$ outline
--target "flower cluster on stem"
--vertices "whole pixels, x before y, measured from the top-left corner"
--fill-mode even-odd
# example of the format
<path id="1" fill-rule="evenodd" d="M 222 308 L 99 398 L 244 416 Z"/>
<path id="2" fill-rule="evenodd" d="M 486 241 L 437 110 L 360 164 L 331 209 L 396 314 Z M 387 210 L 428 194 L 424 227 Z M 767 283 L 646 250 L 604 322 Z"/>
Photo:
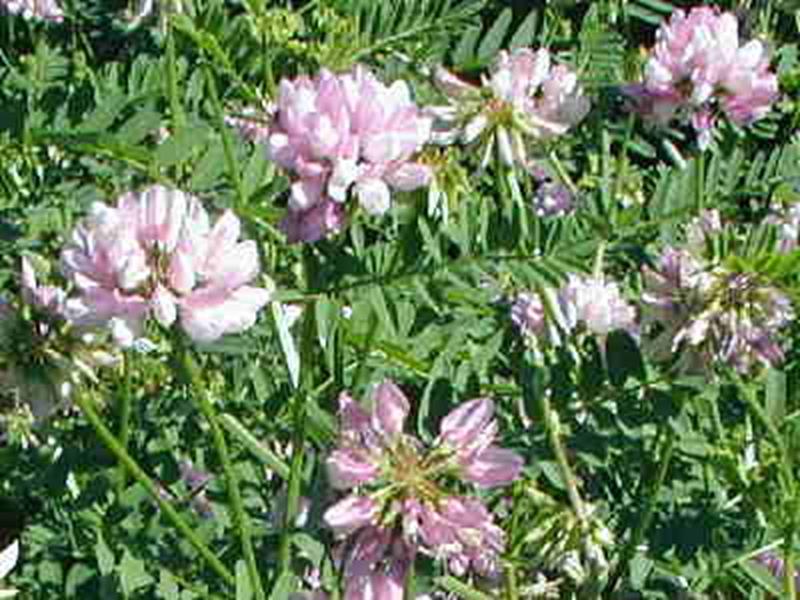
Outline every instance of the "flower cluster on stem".
<path id="1" fill-rule="evenodd" d="M 778 96 L 778 79 L 769 69 L 769 55 L 763 43 L 754 39 L 740 46 L 737 17 L 732 13 L 720 12 L 715 8 L 702 6 L 693 8 L 688 12 L 676 8 L 668 22 L 662 25 L 656 35 L 656 43 L 646 64 L 644 82 L 625 87 L 626 92 L 632 99 L 635 110 L 663 126 L 675 118 L 688 119 L 698 134 L 701 148 L 708 145 L 719 112 L 738 125 L 747 125 L 765 116 Z"/>
<path id="2" fill-rule="evenodd" d="M 775 366 L 783 360 L 783 349 L 777 332 L 791 323 L 794 313 L 790 298 L 782 291 L 769 283 L 758 273 L 741 272 L 707 258 L 704 253 L 705 238 L 720 230 L 719 216 L 713 213 L 701 215 L 689 228 L 689 244 L 683 249 L 667 246 L 652 266 L 643 270 L 644 290 L 642 297 L 643 327 L 646 332 L 644 348 L 655 361 L 665 361 L 677 354 L 679 358 L 675 366 L 682 372 L 705 372 L 717 364 L 730 365 L 742 374 L 747 374 L 759 366 Z"/>
<path id="3" fill-rule="evenodd" d="M 120 197 L 114 207 L 95 202 L 89 216 L 73 231 L 69 243 L 62 252 L 62 263 L 65 273 L 81 294 L 71 306 L 70 319 L 81 327 L 109 325 L 121 345 L 129 345 L 140 335 L 145 318 L 151 314 L 163 327 L 171 327 L 176 321 L 192 340 L 209 343 L 226 334 L 242 332 L 254 324 L 257 312 L 267 303 L 271 295 L 268 290 L 250 285 L 259 273 L 258 249 L 254 241 L 239 241 L 241 230 L 239 219 L 228 210 L 211 226 L 209 215 L 198 199 L 181 191 L 153 185 L 139 193 L 127 193 Z"/>
<path id="4" fill-rule="evenodd" d="M 500 160 L 509 166 L 516 165 L 524 167 L 528 165 L 528 141 L 540 142 L 563 134 L 582 121 L 589 111 L 590 104 L 578 82 L 577 75 L 564 65 L 554 65 L 549 50 L 543 49 L 520 48 L 510 52 L 501 51 L 479 87 L 463 81 L 444 68 L 439 68 L 434 75 L 438 88 L 451 100 L 447 106 L 431 108 L 430 112 L 439 118 L 434 137 L 439 143 L 448 143 L 459 140 L 467 144 L 477 142 L 483 147 L 483 166 L 489 162 L 495 149 Z"/>
<path id="5" fill-rule="evenodd" d="M 69 326 L 68 318 L 71 302 L 63 288 L 40 283 L 31 260 L 22 257 L 20 295 L 15 303 L 0 297 L 0 386 L 7 390 L 13 390 L 20 401 L 28 405 L 34 418 L 44 419 L 71 397 L 74 387 L 84 378 L 93 378 L 96 368 L 115 364 L 119 358 L 110 344 L 97 332 Z"/>
<path id="6" fill-rule="evenodd" d="M 624 330 L 636 338 L 638 334 L 635 308 L 623 298 L 618 284 L 607 280 L 602 274 L 589 276 L 572 274 L 560 289 L 545 288 L 535 292 L 522 292 L 516 296 L 511 308 L 511 318 L 516 327 L 537 350 L 562 345 L 565 337 L 581 329 L 602 341 L 613 331 Z"/>
<path id="7" fill-rule="evenodd" d="M 418 551 L 445 562 L 454 573 L 462 574 L 469 570 L 485 576 L 499 575 L 499 557 L 504 547 L 504 535 L 481 500 L 465 493 L 466 483 L 485 489 L 505 485 L 519 477 L 523 464 L 521 456 L 494 444 L 499 427 L 493 417 L 494 403 L 486 398 L 474 399 L 459 406 L 443 419 L 438 436 L 430 447 L 402 431 L 410 409 L 409 400 L 393 382 L 386 381 L 377 387 L 371 412 L 365 410 L 345 393 L 340 398 L 341 433 L 339 445 L 327 460 L 329 478 L 333 488 L 350 491 L 348 495 L 326 511 L 324 520 L 337 536 L 348 540 L 342 547 L 347 599 L 366 598 L 371 594 L 386 592 L 385 598 L 401 598 L 405 576 Z"/>
<path id="8" fill-rule="evenodd" d="M 242 128 L 240 120 L 233 123 L 246 135 L 257 141 L 265 141 L 269 158 L 291 173 L 293 177 L 287 215 L 280 224 L 290 242 L 313 242 L 341 229 L 346 219 L 348 196 L 353 195 L 362 209 L 371 214 L 381 215 L 390 208 L 392 190 L 409 191 L 427 185 L 431 169 L 415 160 L 415 155 L 430 138 L 431 120 L 420 111 L 412 99 L 409 86 L 402 80 L 386 86 L 367 68 L 358 64 L 350 73 L 336 74 L 324 69 L 312 79 L 306 76 L 281 81 L 272 121 L 267 128 Z"/>

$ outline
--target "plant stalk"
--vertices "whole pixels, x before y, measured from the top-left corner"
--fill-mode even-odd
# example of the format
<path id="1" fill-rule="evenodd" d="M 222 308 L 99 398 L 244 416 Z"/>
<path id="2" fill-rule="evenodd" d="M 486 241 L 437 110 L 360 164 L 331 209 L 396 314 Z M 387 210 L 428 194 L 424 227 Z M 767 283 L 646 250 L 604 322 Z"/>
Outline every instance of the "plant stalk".
<path id="1" fill-rule="evenodd" d="M 132 353 L 125 352 L 122 365 L 123 371 L 123 378 L 122 393 L 120 399 L 120 406 L 119 443 L 126 452 L 128 451 L 130 436 L 130 426 L 132 411 L 132 366 L 130 362 L 132 359 Z M 118 497 L 122 495 L 127 484 L 127 471 L 120 461 L 119 470 L 117 493 Z"/>
<path id="2" fill-rule="evenodd" d="M 198 369 L 187 349 L 181 345 L 183 369 L 190 389 L 190 393 L 210 427 L 213 443 L 221 463 L 226 481 L 228 495 L 233 513 L 234 526 L 238 532 L 251 585 L 257 600 L 267 600 L 261 580 L 252 543 L 251 528 L 241 495 L 238 477 L 232 462 L 225 438 L 216 412 L 204 387 L 199 384 Z"/>
<path id="3" fill-rule="evenodd" d="M 169 502 L 162 497 L 156 484 L 139 466 L 127 452 L 100 418 L 90 400 L 81 393 L 76 393 L 74 399 L 101 440 L 107 448 L 120 462 L 136 481 L 144 487 L 166 517 L 203 558 L 212 570 L 216 572 L 230 587 L 235 586 L 235 577 L 213 553 L 186 522 Z"/>
<path id="4" fill-rule="evenodd" d="M 620 559 L 606 587 L 607 593 L 612 593 L 620 580 L 624 570 L 644 538 L 645 534 L 649 528 L 655 512 L 659 491 L 663 485 L 675 449 L 676 434 L 673 428 L 668 428 L 667 437 L 660 453 L 660 458 L 655 478 L 648 494 L 647 503 L 635 528 L 629 540 L 623 549 Z"/>

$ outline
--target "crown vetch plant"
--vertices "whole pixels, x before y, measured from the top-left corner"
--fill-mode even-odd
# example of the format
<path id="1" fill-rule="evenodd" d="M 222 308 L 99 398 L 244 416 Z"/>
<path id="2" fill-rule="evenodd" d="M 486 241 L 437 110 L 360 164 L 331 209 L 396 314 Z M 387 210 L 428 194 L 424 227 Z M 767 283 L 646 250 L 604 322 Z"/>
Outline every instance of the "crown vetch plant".
<path id="1" fill-rule="evenodd" d="M 324 521 L 337 535 L 351 540 L 342 544 L 348 598 L 367 598 L 369 591 L 388 585 L 402 592 L 405 573 L 418 551 L 445 562 L 453 572 L 462 574 L 470 569 L 484 576 L 496 576 L 500 573 L 499 557 L 504 547 L 504 534 L 480 499 L 465 494 L 465 484 L 491 488 L 509 484 L 520 475 L 524 460 L 519 455 L 494 444 L 499 427 L 493 417 L 494 405 L 488 398 L 480 398 L 464 403 L 449 413 L 442 421 L 439 434 L 430 447 L 403 431 L 410 408 L 409 400 L 393 382 L 385 381 L 376 388 L 371 412 L 367 412 L 345 393 L 340 396 L 340 444 L 327 460 L 329 478 L 333 488 L 351 491 L 349 495 L 326 511 Z"/>
<path id="2" fill-rule="evenodd" d="M 756 2 L 416 0 L 300 2 L 130 0 L 115 8 L 90 0 L 0 0 L 0 545 L 0 597 L 61 598 L 201 598 L 396 600 L 458 598 L 473 600 L 717 598 L 731 600 L 797 597 L 800 484 L 797 454 L 797 301 L 800 297 L 800 75 L 795 1 Z M 387 377 L 414 383 L 418 404 Z M 363 405 L 341 390 L 372 389 Z"/>
<path id="3" fill-rule="evenodd" d="M 447 143 L 458 139 L 468 144 L 474 142 L 483 148 L 483 165 L 487 164 L 495 148 L 501 161 L 508 165 L 528 166 L 528 146 L 564 134 L 583 120 L 590 110 L 590 102 L 583 92 L 576 74 L 564 65 L 553 65 L 550 53 L 547 49 L 520 48 L 511 52 L 501 51 L 491 67 L 489 75 L 483 77 L 481 88 L 463 81 L 441 66 L 435 73 L 435 83 L 450 100 L 449 105 L 430 109 L 440 120 L 434 136 L 441 142 Z"/>
<path id="4" fill-rule="evenodd" d="M 259 273 L 258 249 L 254 241 L 240 241 L 240 221 L 231 211 L 227 211 L 211 226 L 208 214 L 198 199 L 183 192 L 154 185 L 141 192 L 122 195 L 114 208 L 97 202 L 93 205 L 91 213 L 73 232 L 69 244 L 62 250 L 62 262 L 66 273 L 81 294 L 71 309 L 71 321 L 80 326 L 110 325 L 119 343 L 129 345 L 141 334 L 145 318 L 151 314 L 163 327 L 170 327 L 178 320 L 185 333 L 195 341 L 211 342 L 226 334 L 242 332 L 254 324 L 257 313 L 270 299 L 270 291 L 250 285 Z"/>
<path id="5" fill-rule="evenodd" d="M 770 69 L 770 59 L 764 44 L 756 39 L 740 45 L 737 17 L 733 13 L 721 12 L 715 7 L 699 6 L 687 12 L 679 9 L 674 11 L 669 21 L 658 30 L 656 44 L 646 65 L 644 83 L 627 86 L 626 91 L 633 99 L 636 110 L 663 126 L 674 118 L 688 119 L 698 134 L 701 148 L 709 145 L 717 115 L 721 113 L 738 125 L 747 125 L 765 116 L 778 96 L 778 79 Z"/>

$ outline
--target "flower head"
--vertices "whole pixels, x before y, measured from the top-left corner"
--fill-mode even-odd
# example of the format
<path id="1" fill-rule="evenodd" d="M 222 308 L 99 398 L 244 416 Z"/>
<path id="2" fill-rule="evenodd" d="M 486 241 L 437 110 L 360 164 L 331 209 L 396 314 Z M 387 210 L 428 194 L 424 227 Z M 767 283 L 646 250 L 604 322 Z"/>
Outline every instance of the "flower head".
<path id="1" fill-rule="evenodd" d="M 329 477 L 334 488 L 349 491 L 349 495 L 326 511 L 323 519 L 337 534 L 354 540 L 350 571 L 371 577 L 386 574 L 389 565 L 397 560 L 393 553 L 409 557 L 419 550 L 446 561 L 452 569 L 462 571 L 470 569 L 485 575 L 495 574 L 498 568 L 497 558 L 504 545 L 503 533 L 493 522 L 491 514 L 479 500 L 462 494 L 464 487 L 470 484 L 485 488 L 507 485 L 519 476 L 523 463 L 520 456 L 495 444 L 497 431 L 492 400 L 480 398 L 461 404 L 442 421 L 439 435 L 430 448 L 403 430 L 411 405 L 402 391 L 390 380 L 376 388 L 372 410 L 367 412 L 347 394 L 340 397 L 340 445 L 327 460 Z"/>
<path id="2" fill-rule="evenodd" d="M 705 256 L 706 239 L 721 229 L 719 214 L 711 212 L 703 215 L 691 224 L 688 231 L 689 242 L 687 249 L 665 248 L 653 266 L 643 270 L 644 290 L 642 297 L 643 329 L 646 333 L 644 347 L 654 360 L 667 360 L 676 355 L 680 356 L 675 366 L 678 370 L 690 372 L 706 372 L 716 364 L 728 365 L 745 375 L 760 366 L 775 366 L 783 360 L 783 351 L 778 332 L 793 320 L 794 310 L 788 296 L 758 273 L 738 270 Z"/>
<path id="3" fill-rule="evenodd" d="M 769 69 L 769 57 L 763 44 L 755 39 L 740 47 L 737 18 L 731 13 L 721 13 L 714 7 L 695 7 L 688 12 L 678 9 L 673 12 L 671 19 L 658 30 L 656 44 L 646 65 L 644 83 L 627 86 L 625 90 L 632 99 L 636 110 L 659 124 L 666 124 L 676 117 L 688 119 L 699 135 L 701 148 L 708 144 L 717 114 L 721 112 L 737 125 L 747 125 L 765 116 L 778 94 L 777 78 Z"/>
<path id="4" fill-rule="evenodd" d="M 294 176 L 287 214 L 281 225 L 291 241 L 315 241 L 342 228 L 345 218 L 344 204 L 351 195 L 355 197 L 359 206 L 369 214 L 384 214 L 391 206 L 391 190 L 408 191 L 426 185 L 431 177 L 428 167 L 414 160 L 414 156 L 429 139 L 431 122 L 417 107 L 405 82 L 397 81 L 389 86 L 383 84 L 365 67 L 358 65 L 350 72 L 339 75 L 323 69 L 314 79 L 304 76 L 281 82 L 273 120 L 269 128 L 246 129 L 247 136 L 266 143 L 268 156 Z"/>
<path id="5" fill-rule="evenodd" d="M 540 141 L 562 135 L 581 121 L 589 111 L 590 105 L 578 83 L 576 74 L 563 65 L 552 65 L 549 51 L 545 49 L 534 51 L 528 48 L 520 48 L 511 52 L 501 51 L 480 88 L 462 81 L 443 68 L 436 71 L 435 78 L 437 85 L 450 99 L 450 106 L 432 109 L 432 113 L 440 118 L 443 128 L 436 135 L 440 142 L 450 142 L 459 137 L 467 144 L 479 139 L 484 145 L 484 162 L 488 161 L 494 147 L 503 163 L 527 166 L 526 139 Z"/>
<path id="6" fill-rule="evenodd" d="M 259 273 L 258 251 L 254 241 L 240 241 L 240 222 L 231 211 L 225 212 L 212 227 L 207 213 L 198 199 L 177 190 L 154 186 L 139 193 L 128 193 L 119 198 L 116 208 L 96 203 L 88 217 L 73 231 L 70 242 L 61 254 L 64 271 L 82 294 L 72 307 L 71 320 L 80 326 L 109 324 L 122 345 L 128 345 L 140 334 L 145 317 L 152 315 L 162 326 L 169 327 L 178 319 L 183 330 L 195 341 L 210 342 L 226 334 L 242 332 L 254 324 L 257 313 L 271 297 L 268 290 L 248 285 Z"/>
<path id="7" fill-rule="evenodd" d="M 85 378 L 93 379 L 95 368 L 116 363 L 119 359 L 102 335 L 88 330 L 71 327 L 67 322 L 71 304 L 63 288 L 40 284 L 32 260 L 22 257 L 20 296 L 16 302 L 0 299 L 0 387 L 13 392 L 19 401 L 28 405 L 34 418 L 43 419 L 52 413 L 70 397 L 75 387 Z"/>
<path id="8" fill-rule="evenodd" d="M 28 19 L 32 18 L 55 22 L 59 22 L 63 21 L 64 15 L 63 11 L 55 0 L 0 0 L 0 7 L 2 7 L 11 14 L 18 14 Z"/>

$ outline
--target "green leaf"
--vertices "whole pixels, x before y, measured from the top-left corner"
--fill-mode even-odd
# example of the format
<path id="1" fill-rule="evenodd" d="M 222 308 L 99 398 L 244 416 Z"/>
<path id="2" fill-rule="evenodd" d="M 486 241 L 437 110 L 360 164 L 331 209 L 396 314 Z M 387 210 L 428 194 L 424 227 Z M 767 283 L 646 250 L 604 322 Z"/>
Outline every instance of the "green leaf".
<path id="1" fill-rule="evenodd" d="M 126 596 L 130 596 L 135 591 L 152 583 L 155 579 L 145 571 L 144 561 L 133 557 L 127 549 L 124 553 L 119 566 L 120 581 L 123 591 Z"/>
<path id="2" fill-rule="evenodd" d="M 113 573 L 116 560 L 113 553 L 106 543 L 101 533 L 98 531 L 98 540 L 95 546 L 95 554 L 101 575 L 108 575 Z"/>
<path id="3" fill-rule="evenodd" d="M 779 428 L 786 414 L 787 377 L 785 372 L 775 369 L 771 369 L 767 372 L 766 381 L 766 413 L 776 426 Z"/>
<path id="4" fill-rule="evenodd" d="M 236 600 L 251 600 L 253 596 L 253 592 L 246 564 L 242 559 L 236 562 Z"/>
<path id="5" fill-rule="evenodd" d="M 254 457 L 274 471 L 279 476 L 285 480 L 288 480 L 290 473 L 290 468 L 285 462 L 267 447 L 260 443 L 258 439 L 240 422 L 234 416 L 227 414 L 222 414 L 219 418 L 221 423 L 225 429 L 235 437 L 252 453 Z"/>
<path id="6" fill-rule="evenodd" d="M 495 56 L 501 47 L 512 20 L 513 14 L 510 8 L 506 8 L 500 14 L 481 41 L 477 53 L 477 57 L 480 62 L 487 63 Z"/>
<path id="7" fill-rule="evenodd" d="M 291 594 L 298 590 L 298 584 L 297 577 L 288 570 L 280 575 L 271 592 L 269 600 L 288 600 Z"/>
<path id="8" fill-rule="evenodd" d="M 533 44 L 537 31 L 539 20 L 538 10 L 534 9 L 528 15 L 519 26 L 509 42 L 508 47 L 511 50 L 522 47 L 528 47 Z"/>
<path id="9" fill-rule="evenodd" d="M 178 131 L 172 135 L 159 145 L 154 154 L 155 161 L 159 166 L 164 167 L 171 166 L 189 160 L 198 149 L 198 147 L 204 147 L 207 141 L 209 132 L 208 127 L 185 127 Z"/>

